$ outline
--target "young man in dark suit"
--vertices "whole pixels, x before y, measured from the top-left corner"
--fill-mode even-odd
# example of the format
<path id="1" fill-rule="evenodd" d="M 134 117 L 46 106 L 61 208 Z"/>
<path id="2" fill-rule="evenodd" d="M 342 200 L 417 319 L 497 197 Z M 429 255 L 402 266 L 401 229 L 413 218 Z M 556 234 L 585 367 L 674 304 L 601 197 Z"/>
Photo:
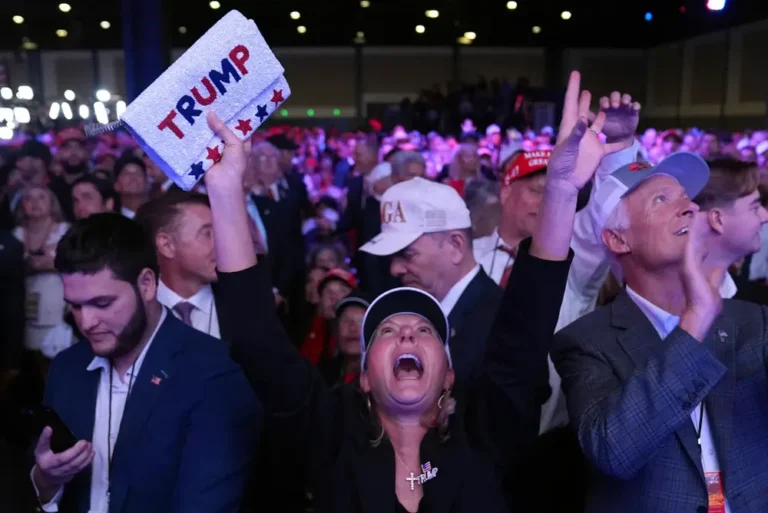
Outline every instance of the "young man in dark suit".
<path id="1" fill-rule="evenodd" d="M 51 450 L 52 427 L 45 427 L 36 446 L 32 480 L 44 510 L 84 513 L 89 511 L 154 512 L 236 512 L 261 431 L 262 410 L 240 368 L 229 359 L 227 346 L 177 320 L 157 301 L 157 262 L 152 242 L 135 222 L 112 214 L 96 214 L 75 223 L 57 247 L 56 268 L 62 273 L 64 295 L 87 342 L 77 343 L 54 359 L 47 381 L 44 403 L 55 410 L 80 442 L 58 454 Z"/>

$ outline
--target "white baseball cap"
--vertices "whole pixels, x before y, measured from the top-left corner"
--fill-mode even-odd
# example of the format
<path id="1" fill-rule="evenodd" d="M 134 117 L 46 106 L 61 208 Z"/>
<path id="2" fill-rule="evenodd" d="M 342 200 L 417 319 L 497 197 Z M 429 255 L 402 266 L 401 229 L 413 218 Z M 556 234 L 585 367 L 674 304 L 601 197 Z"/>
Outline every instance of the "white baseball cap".
<path id="1" fill-rule="evenodd" d="M 710 172 L 708 164 L 697 154 L 686 152 L 679 152 L 670 155 L 656 166 L 646 162 L 636 162 L 625 165 L 612 172 L 595 192 L 596 214 L 593 218 L 593 230 L 598 240 L 600 240 L 602 231 L 609 217 L 621 201 L 643 182 L 652 176 L 661 175 L 669 176 L 677 180 L 685 190 L 688 197 L 692 199 L 696 197 L 706 185 L 709 179 Z"/>
<path id="2" fill-rule="evenodd" d="M 375 255 L 382 256 L 391 255 L 404 249 L 415 241 L 423 234 L 471 228 L 471 221 L 469 211 L 464 201 L 452 187 L 417 177 L 397 184 L 389 188 L 381 198 L 381 233 L 362 246 L 359 250 Z"/>

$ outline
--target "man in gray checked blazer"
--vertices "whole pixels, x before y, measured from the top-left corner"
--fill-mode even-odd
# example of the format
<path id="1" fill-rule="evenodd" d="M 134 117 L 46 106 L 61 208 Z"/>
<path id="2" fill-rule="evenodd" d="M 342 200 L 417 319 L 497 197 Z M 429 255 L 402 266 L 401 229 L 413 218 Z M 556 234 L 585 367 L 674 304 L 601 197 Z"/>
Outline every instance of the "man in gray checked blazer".
<path id="1" fill-rule="evenodd" d="M 682 153 L 671 156 L 655 167 L 635 162 L 616 171 L 593 199 L 601 202 L 602 218 L 593 227 L 611 255 L 614 271 L 622 276 L 628 287 L 611 305 L 589 314 L 557 334 L 552 358 L 561 377 L 571 421 L 590 466 L 590 481 L 586 503 L 586 513 L 768 513 L 768 309 L 753 304 L 721 299 L 719 289 L 727 263 L 725 253 L 712 250 L 717 233 L 692 201 L 710 177 L 707 164 L 695 155 Z"/>

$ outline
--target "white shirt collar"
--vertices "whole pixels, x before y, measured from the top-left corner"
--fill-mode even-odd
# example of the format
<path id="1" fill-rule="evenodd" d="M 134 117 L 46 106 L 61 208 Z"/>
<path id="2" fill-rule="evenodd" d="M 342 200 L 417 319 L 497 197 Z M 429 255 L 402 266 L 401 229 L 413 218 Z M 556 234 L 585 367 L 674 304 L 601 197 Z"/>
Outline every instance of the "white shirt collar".
<path id="1" fill-rule="evenodd" d="M 131 378 L 135 378 L 138 374 L 144 359 L 153 341 L 166 318 L 167 314 L 167 310 L 163 306 L 161 316 L 153 333 L 132 367 L 134 373 L 132 374 L 130 369 L 126 372 L 126 377 Z M 109 359 L 101 356 L 95 356 L 86 369 L 90 371 L 102 369 L 108 372 L 111 366 Z"/>
<path id="2" fill-rule="evenodd" d="M 165 306 L 171 309 L 180 302 L 186 302 L 190 303 L 197 309 L 207 314 L 211 312 L 213 300 L 213 294 L 211 286 L 207 285 L 202 288 L 195 294 L 188 298 L 183 298 L 171 289 L 163 282 L 161 277 L 158 284 L 157 295 L 158 301 Z"/>
<path id="3" fill-rule="evenodd" d="M 121 207 L 121 214 L 125 217 L 129 219 L 134 219 L 136 213 L 133 211 L 125 207 Z"/>
<path id="4" fill-rule="evenodd" d="M 630 297 L 652 324 L 654 328 L 662 339 L 666 338 L 669 334 L 680 322 L 680 317 L 674 315 L 666 311 L 642 297 L 634 291 L 627 284 L 626 291 Z"/>
<path id="5" fill-rule="evenodd" d="M 452 286 L 441 302 L 442 308 L 446 316 L 450 314 L 452 310 L 469 284 L 480 271 L 480 265 L 476 264 L 472 270 Z"/>

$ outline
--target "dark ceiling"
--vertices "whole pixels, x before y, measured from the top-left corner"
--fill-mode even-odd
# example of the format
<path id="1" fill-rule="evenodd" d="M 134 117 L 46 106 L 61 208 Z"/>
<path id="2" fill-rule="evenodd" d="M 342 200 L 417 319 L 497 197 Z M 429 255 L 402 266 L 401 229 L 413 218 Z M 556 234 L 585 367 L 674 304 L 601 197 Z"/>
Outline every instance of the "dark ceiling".
<path id="1" fill-rule="evenodd" d="M 717 12 L 707 11 L 705 0 L 518 0 L 516 10 L 507 10 L 507 0 L 370 0 L 369 8 L 362 8 L 360 0 L 222 0 L 219 10 L 210 9 L 209 0 L 155 0 L 163 3 L 166 29 L 174 47 L 187 47 L 228 10 L 237 9 L 254 19 L 271 46 L 352 45 L 358 32 L 363 32 L 367 45 L 450 45 L 467 30 L 477 33 L 474 46 L 569 46 L 644 47 L 762 19 L 768 17 L 768 0 L 728 0 L 724 10 Z M 60 12 L 58 0 L 0 0 L 0 50 L 19 50 L 25 38 L 43 49 L 121 48 L 121 2 L 117 0 L 65 0 L 72 6 L 69 13 Z M 433 20 L 424 16 L 427 9 L 438 9 L 439 17 Z M 573 17 L 566 22 L 561 19 L 562 10 L 569 10 Z M 55 34 L 58 29 L 67 30 L 67 37 L 61 38 Z M 416 34 L 415 27 L 420 24 L 425 26 L 424 34 Z M 299 11 L 300 20 L 290 19 L 291 11 Z M 13 23 L 13 16 L 23 16 L 23 24 Z M 112 26 L 106 30 L 100 27 L 101 21 L 108 21 Z M 306 34 L 297 33 L 298 25 L 306 26 Z M 531 32 L 534 25 L 542 27 L 539 35 Z M 653 20 L 645 21 L 646 12 L 652 13 Z M 186 33 L 180 33 L 179 27 L 186 27 Z"/>

